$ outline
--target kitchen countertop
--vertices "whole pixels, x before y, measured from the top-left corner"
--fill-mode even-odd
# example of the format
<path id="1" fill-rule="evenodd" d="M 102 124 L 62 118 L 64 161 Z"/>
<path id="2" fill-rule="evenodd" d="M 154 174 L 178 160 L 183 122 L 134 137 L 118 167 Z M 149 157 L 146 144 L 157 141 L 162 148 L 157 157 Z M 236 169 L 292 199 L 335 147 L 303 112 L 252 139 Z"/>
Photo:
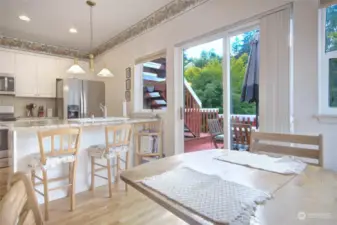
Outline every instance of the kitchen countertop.
<path id="1" fill-rule="evenodd" d="M 90 119 L 92 118 L 75 119 L 63 120 L 59 119 L 37 120 L 21 120 L 10 122 L 5 122 L 0 124 L 0 129 L 7 129 L 14 131 L 26 130 L 25 131 L 40 129 L 49 129 L 67 127 L 78 127 L 99 126 L 106 125 L 121 124 L 125 123 L 129 124 L 147 122 L 158 121 L 158 118 L 136 118 L 114 117 L 109 117 L 105 118 L 98 118 Z"/>

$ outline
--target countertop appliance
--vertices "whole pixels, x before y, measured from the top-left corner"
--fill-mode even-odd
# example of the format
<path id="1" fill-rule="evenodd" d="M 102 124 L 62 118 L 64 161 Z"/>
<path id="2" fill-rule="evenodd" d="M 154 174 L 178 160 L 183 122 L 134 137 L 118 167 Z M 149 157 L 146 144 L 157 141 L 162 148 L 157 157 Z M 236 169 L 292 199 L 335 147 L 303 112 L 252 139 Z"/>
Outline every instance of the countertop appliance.
<path id="1" fill-rule="evenodd" d="M 0 94 L 5 95 L 15 95 L 15 79 L 14 75 L 10 74 L 8 74 L 0 73 Z"/>
<path id="2" fill-rule="evenodd" d="M 101 104 L 105 105 L 105 83 L 101 81 L 82 80 L 74 78 L 70 78 L 66 79 L 56 79 L 56 116 L 62 119 L 86 118 L 95 117 L 103 117 L 104 115 L 100 107 Z"/>

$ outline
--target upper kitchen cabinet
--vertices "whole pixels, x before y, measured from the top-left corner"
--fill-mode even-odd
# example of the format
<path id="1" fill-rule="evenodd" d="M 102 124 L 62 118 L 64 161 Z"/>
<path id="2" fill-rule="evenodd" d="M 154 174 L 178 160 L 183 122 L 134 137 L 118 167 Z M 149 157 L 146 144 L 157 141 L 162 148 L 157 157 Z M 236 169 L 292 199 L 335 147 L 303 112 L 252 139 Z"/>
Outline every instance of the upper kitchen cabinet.
<path id="1" fill-rule="evenodd" d="M 58 63 L 57 59 L 53 58 L 45 57 L 46 58 L 39 57 L 39 59 L 37 65 L 37 97 L 43 97 L 52 98 L 56 97 L 56 79 L 58 76 Z"/>
<path id="2" fill-rule="evenodd" d="M 37 95 L 37 69 L 38 57 L 32 55 L 24 54 L 16 54 L 15 59 L 16 65 L 15 65 L 16 87 L 16 96 L 25 97 L 36 97 Z"/>
<path id="3" fill-rule="evenodd" d="M 13 74 L 15 73 L 15 54 L 12 52 L 6 51 L 2 51 L 1 49 L 0 54 L 0 73 L 4 73 Z"/>

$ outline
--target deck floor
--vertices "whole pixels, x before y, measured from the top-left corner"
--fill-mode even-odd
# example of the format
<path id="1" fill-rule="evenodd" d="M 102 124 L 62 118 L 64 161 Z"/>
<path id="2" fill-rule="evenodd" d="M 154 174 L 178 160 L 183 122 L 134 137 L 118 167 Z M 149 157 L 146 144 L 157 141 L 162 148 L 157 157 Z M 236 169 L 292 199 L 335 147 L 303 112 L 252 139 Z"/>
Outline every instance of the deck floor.
<path id="1" fill-rule="evenodd" d="M 214 149 L 216 148 L 213 143 L 211 139 L 211 137 L 209 133 L 201 133 L 199 138 L 185 137 L 185 141 L 184 146 L 185 153 L 198 151 L 205 150 L 209 150 Z M 222 147 L 221 145 L 220 147 Z"/>

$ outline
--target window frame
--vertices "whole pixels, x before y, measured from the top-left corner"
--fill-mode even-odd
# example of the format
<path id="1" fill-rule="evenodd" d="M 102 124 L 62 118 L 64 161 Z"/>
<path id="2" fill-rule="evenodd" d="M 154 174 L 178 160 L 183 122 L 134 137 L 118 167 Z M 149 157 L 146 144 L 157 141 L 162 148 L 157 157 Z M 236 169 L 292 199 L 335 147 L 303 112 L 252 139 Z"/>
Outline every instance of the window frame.
<path id="1" fill-rule="evenodd" d="M 166 98 L 166 100 L 167 104 L 166 109 L 144 109 L 144 97 L 143 86 L 144 88 L 143 81 L 143 64 L 149 61 L 151 61 L 159 57 L 164 57 L 167 63 L 167 53 L 165 49 L 161 51 L 157 52 L 154 53 L 141 58 L 135 61 L 134 72 L 134 94 L 133 92 L 134 98 L 133 106 L 134 110 L 134 113 L 154 113 L 158 114 L 165 113 L 168 111 L 168 102 Z M 166 94 L 167 92 L 167 76 L 166 78 Z M 166 74 L 167 72 L 167 64 L 166 65 Z"/>
<path id="2" fill-rule="evenodd" d="M 319 73 L 318 71 L 319 76 L 318 80 L 319 84 L 319 114 L 333 115 L 337 115 L 337 107 L 330 107 L 329 100 L 329 63 L 330 59 L 335 58 L 337 59 L 337 50 L 328 52 L 326 52 L 326 28 L 325 30 L 326 24 L 326 8 L 321 8 L 319 14 L 319 49 L 318 47 L 319 53 Z"/>

